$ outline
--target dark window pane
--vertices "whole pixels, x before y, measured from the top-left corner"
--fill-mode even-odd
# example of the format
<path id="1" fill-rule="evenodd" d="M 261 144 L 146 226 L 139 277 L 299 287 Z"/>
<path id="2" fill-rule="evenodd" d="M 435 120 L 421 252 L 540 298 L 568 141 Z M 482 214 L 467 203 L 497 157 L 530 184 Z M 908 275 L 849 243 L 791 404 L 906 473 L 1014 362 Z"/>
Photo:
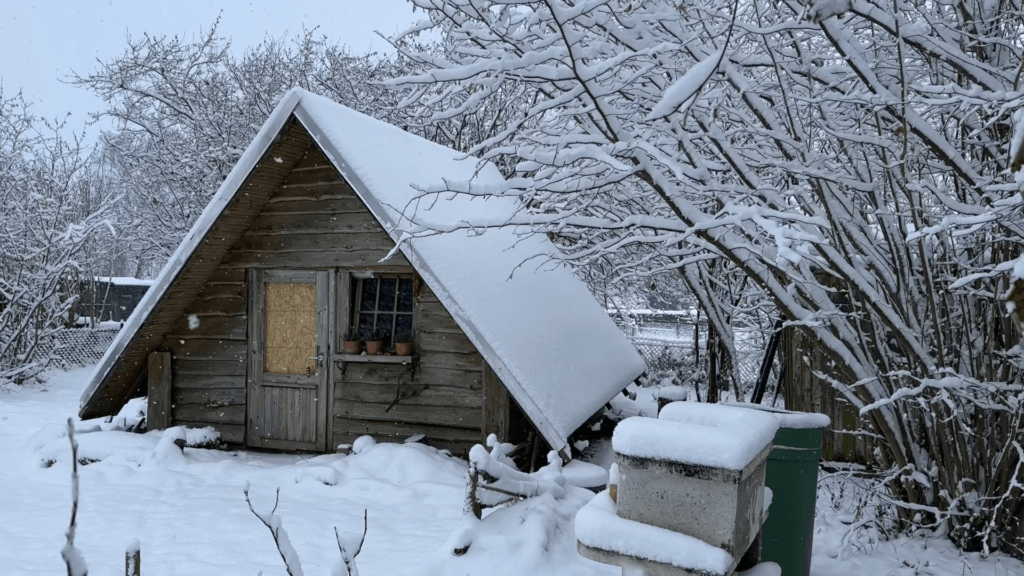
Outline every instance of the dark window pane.
<path id="1" fill-rule="evenodd" d="M 412 279 L 400 279 L 399 284 L 399 290 L 397 311 L 401 312 L 412 312 L 413 308 Z"/>
<path id="2" fill-rule="evenodd" d="M 378 286 L 378 279 L 361 279 L 363 289 L 362 292 L 362 299 L 359 308 L 360 311 L 371 311 L 375 309 Z"/>
<path id="3" fill-rule="evenodd" d="M 395 308 L 395 301 L 397 278 L 382 278 L 380 281 L 380 296 L 378 306 L 378 311 L 384 311 L 393 312 Z"/>
<path id="4" fill-rule="evenodd" d="M 366 340 L 371 338 L 374 328 L 374 315 L 372 314 L 361 313 L 359 316 L 358 334 L 360 339 Z"/>
<path id="5" fill-rule="evenodd" d="M 399 314 L 397 317 L 395 335 L 395 342 L 410 342 L 413 340 L 412 335 L 412 314 Z"/>
<path id="6" fill-rule="evenodd" d="M 385 341 L 385 345 L 390 344 L 393 332 L 394 314 L 378 314 L 377 319 L 377 329 L 378 337 Z"/>

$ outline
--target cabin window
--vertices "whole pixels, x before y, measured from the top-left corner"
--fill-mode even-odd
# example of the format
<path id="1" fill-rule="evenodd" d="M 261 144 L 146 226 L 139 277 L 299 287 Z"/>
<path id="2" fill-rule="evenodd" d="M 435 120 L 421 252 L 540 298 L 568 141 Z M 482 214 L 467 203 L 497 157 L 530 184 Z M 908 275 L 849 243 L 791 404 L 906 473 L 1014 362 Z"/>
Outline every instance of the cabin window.
<path id="1" fill-rule="evenodd" d="M 385 347 L 391 347 L 396 342 L 410 342 L 413 338 L 413 277 L 396 275 L 386 276 L 379 275 L 371 278 L 357 278 L 354 284 L 352 330 L 363 340 L 381 339 Z"/>

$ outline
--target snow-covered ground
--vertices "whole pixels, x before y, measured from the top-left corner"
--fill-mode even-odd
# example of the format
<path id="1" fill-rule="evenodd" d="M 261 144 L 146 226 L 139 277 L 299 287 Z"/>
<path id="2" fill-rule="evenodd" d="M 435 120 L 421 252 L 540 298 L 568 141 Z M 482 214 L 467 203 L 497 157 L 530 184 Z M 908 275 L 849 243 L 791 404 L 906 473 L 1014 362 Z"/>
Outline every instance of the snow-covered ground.
<path id="1" fill-rule="evenodd" d="M 247 482 L 256 510 L 268 512 L 280 487 L 279 514 L 308 575 L 328 574 L 338 555 L 333 529 L 357 540 L 365 509 L 369 521 L 365 545 L 357 561 L 362 576 L 419 574 L 454 575 L 615 575 L 616 569 L 591 562 L 576 555 L 572 518 L 592 493 L 572 488 L 559 500 L 546 495 L 493 511 L 479 526 L 468 554 L 454 557 L 448 539 L 460 524 L 465 486 L 466 463 L 419 444 L 375 444 L 354 455 L 295 456 L 185 448 L 183 455 L 157 432 L 142 434 L 112 431 L 85 432 L 96 422 L 77 423 L 81 460 L 99 460 L 80 467 L 81 495 L 76 544 L 88 561 L 91 576 L 123 575 L 125 545 L 137 537 L 141 543 L 144 576 L 196 574 L 285 575 L 285 570 L 267 529 L 248 511 L 242 491 Z M 70 513 L 70 449 L 63 433 L 66 419 L 77 411 L 78 398 L 91 368 L 52 373 L 45 387 L 0 391 L 0 575 L 46 575 L 64 573 L 60 553 Z M 1024 576 L 1024 564 L 1001 555 L 983 559 L 974 554 L 960 554 L 944 538 L 880 541 L 870 529 L 848 536 L 849 517 L 828 507 L 835 484 L 822 488 L 812 570 L 813 576 L 894 575 L 963 575 Z"/>

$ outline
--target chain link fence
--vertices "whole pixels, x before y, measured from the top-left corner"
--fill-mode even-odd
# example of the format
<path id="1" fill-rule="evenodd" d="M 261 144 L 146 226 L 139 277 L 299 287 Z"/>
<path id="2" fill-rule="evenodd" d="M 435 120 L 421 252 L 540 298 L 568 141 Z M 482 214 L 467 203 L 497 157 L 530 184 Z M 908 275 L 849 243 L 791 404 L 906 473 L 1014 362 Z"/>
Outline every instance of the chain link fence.
<path id="1" fill-rule="evenodd" d="M 687 316 L 679 314 L 639 314 L 630 317 L 630 322 L 616 321 L 648 365 L 647 377 L 649 382 L 659 384 L 669 378 L 679 385 L 690 383 L 695 378 L 706 378 L 694 347 L 696 324 Z M 734 364 L 743 390 L 751 390 L 757 381 L 766 343 L 764 335 L 758 330 L 737 330 L 734 336 L 735 353 Z M 699 354 L 707 354 L 702 341 Z M 701 331 L 701 337 L 706 339 L 706 326 Z"/>
<path id="2" fill-rule="evenodd" d="M 103 323 L 105 324 L 94 328 L 72 328 L 59 331 L 54 336 L 57 345 L 54 351 L 54 364 L 63 369 L 78 367 L 98 363 L 120 330 L 120 325 L 112 323 Z"/>

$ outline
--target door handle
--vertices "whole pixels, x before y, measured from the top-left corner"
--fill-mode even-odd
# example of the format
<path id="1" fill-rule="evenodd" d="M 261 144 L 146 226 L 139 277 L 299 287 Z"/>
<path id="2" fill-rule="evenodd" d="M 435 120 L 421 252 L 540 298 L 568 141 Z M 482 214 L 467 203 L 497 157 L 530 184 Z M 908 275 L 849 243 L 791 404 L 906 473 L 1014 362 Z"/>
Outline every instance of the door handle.
<path id="1" fill-rule="evenodd" d="M 310 359 L 316 360 L 317 364 L 318 367 L 323 365 L 323 364 L 325 357 L 323 354 L 320 354 L 314 357 L 307 357 Z"/>

